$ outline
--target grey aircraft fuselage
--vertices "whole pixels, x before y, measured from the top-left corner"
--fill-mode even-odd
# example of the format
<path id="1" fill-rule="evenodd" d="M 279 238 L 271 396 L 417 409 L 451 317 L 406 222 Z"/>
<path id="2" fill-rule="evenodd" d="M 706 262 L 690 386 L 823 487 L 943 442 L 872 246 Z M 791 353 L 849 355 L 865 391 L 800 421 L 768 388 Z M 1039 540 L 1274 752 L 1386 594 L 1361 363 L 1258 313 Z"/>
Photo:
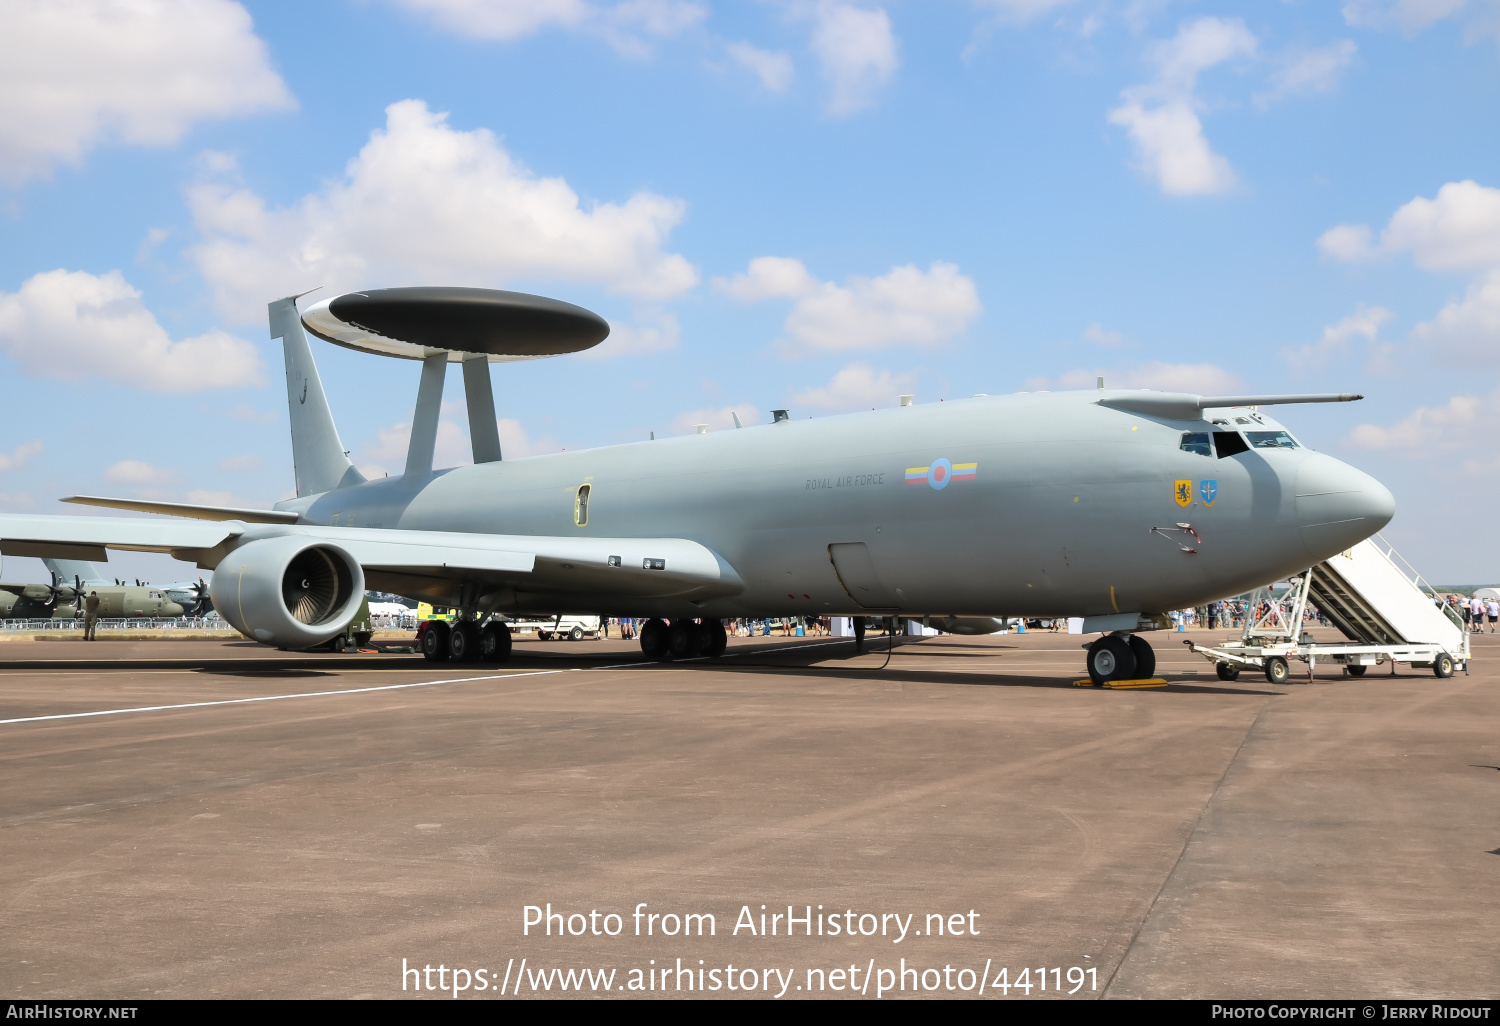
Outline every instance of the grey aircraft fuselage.
<path id="1" fill-rule="evenodd" d="M 1140 611 L 1159 613 L 1239 593 L 1305 569 L 1377 532 L 1394 514 L 1394 499 L 1383 485 L 1352 467 L 1308 448 L 1255 448 L 1222 458 L 1182 449 L 1183 433 L 1283 429 L 1263 412 L 1207 410 L 1200 419 L 1176 420 L 1100 406 L 1097 400 L 1129 393 L 1101 390 L 984 397 L 751 427 L 460 467 L 416 481 L 390 477 L 279 503 L 308 524 L 504 534 L 693 539 L 732 565 L 745 587 L 739 594 L 712 599 L 581 599 L 578 592 L 514 590 L 493 604 L 500 612 L 585 612 L 626 616 L 711 617 L 879 613 L 985 616 L 1091 616 Z M 463 600 L 456 585 L 430 581 L 420 597 L 454 606 Z M 575 523 L 579 488 L 589 485 L 586 524 Z"/>

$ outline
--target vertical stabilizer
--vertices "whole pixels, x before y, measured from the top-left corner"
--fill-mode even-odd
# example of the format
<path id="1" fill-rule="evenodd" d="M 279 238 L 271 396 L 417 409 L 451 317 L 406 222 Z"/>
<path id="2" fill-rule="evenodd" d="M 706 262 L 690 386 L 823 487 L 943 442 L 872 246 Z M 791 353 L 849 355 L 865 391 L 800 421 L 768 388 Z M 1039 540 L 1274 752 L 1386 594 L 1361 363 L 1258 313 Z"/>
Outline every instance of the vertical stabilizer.
<path id="1" fill-rule="evenodd" d="M 41 560 L 50 572 L 56 574 L 59 580 L 70 584 L 76 576 L 83 586 L 113 584 L 112 579 L 101 577 L 93 562 L 74 560 L 46 558 Z"/>
<path id="2" fill-rule="evenodd" d="M 276 300 L 269 304 L 270 335 L 283 340 L 297 496 L 315 494 L 362 482 L 364 478 L 354 467 L 342 447 L 296 306 L 296 296 Z"/>

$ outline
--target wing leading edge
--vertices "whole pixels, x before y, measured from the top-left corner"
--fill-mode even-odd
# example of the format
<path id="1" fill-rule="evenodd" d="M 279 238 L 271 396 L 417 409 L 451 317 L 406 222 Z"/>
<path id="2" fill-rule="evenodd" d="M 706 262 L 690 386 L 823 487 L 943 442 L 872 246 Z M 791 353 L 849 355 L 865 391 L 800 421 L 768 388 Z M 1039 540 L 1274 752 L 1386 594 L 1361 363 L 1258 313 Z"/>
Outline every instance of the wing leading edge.
<path id="1" fill-rule="evenodd" d="M 291 535 L 313 538 L 339 546 L 362 565 L 370 586 L 412 595 L 449 596 L 462 586 L 602 598 L 693 596 L 706 598 L 734 595 L 745 586 L 728 562 L 700 543 L 681 538 L 590 538 L 481 534 L 248 523 L 234 520 L 202 521 L 0 514 L 0 554 L 107 559 L 106 549 L 165 553 L 212 570 L 233 550 L 258 539 Z"/>

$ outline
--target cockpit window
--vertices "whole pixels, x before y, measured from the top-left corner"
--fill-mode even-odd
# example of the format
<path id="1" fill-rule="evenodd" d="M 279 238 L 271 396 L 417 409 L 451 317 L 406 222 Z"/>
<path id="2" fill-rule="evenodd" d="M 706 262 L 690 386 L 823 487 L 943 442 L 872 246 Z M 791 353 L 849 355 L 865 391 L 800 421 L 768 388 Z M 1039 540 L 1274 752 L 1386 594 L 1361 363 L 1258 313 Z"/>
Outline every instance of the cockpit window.
<path id="1" fill-rule="evenodd" d="M 1210 440 L 1210 435 L 1206 433 L 1187 432 L 1183 433 L 1180 445 L 1181 450 L 1209 457 L 1214 456 Z"/>
<path id="2" fill-rule="evenodd" d="M 1299 447 L 1298 443 L 1285 431 L 1248 431 L 1246 435 L 1252 447 L 1257 449 L 1294 448 Z"/>
<path id="3" fill-rule="evenodd" d="M 1235 431 L 1217 431 L 1213 433 L 1216 452 L 1219 460 L 1248 451 L 1249 447 L 1239 432 Z"/>

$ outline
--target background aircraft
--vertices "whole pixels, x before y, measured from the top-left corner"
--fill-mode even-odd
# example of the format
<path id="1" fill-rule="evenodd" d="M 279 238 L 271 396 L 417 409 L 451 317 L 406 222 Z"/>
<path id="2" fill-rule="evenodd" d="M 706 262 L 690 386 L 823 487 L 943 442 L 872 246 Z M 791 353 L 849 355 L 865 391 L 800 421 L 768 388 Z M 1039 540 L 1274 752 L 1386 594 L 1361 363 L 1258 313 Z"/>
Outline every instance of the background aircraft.
<path id="1" fill-rule="evenodd" d="M 1299 445 L 1290 431 L 1256 406 L 1357 399 L 1353 395 L 1217 397 L 1125 390 L 1020 394 L 914 406 L 502 461 L 487 361 L 523 359 L 589 348 L 608 335 L 607 323 L 584 309 L 540 297 L 476 289 L 406 288 L 347 294 L 316 304 L 300 317 L 294 297 L 270 303 L 271 334 L 284 342 L 297 496 L 269 511 L 90 497 L 84 503 L 195 517 L 197 521 L 0 515 L 0 551 L 100 558 L 108 547 L 169 552 L 215 570 L 211 590 L 218 612 L 249 637 L 275 646 L 311 646 L 335 636 L 357 612 L 367 585 L 463 610 L 459 621 L 423 632 L 429 658 L 504 658 L 509 632 L 488 614 L 582 611 L 650 618 L 640 635 L 648 656 L 716 654 L 725 646 L 724 616 L 802 615 L 1083 616 L 1085 632 L 1104 635 L 1089 649 L 1088 671 L 1098 679 L 1149 675 L 1155 659 L 1140 633 L 1166 625 L 1165 611 L 1235 594 L 1303 569 L 1379 531 L 1395 512 L 1390 491 L 1357 469 Z M 422 369 L 405 473 L 367 482 L 349 460 L 333 422 L 302 325 L 349 348 L 421 360 Z M 431 467 L 444 375 L 450 361 L 462 365 L 476 463 L 444 472 Z"/>
<path id="2" fill-rule="evenodd" d="M 103 577 L 90 561 L 43 558 L 51 576 L 48 584 L 0 584 L 0 619 L 74 619 L 83 617 L 81 598 L 95 592 L 100 598 L 99 614 L 100 618 L 172 618 L 188 615 L 202 615 L 210 606 L 207 596 L 207 586 L 202 581 L 165 588 L 140 583 L 126 584 Z"/>

